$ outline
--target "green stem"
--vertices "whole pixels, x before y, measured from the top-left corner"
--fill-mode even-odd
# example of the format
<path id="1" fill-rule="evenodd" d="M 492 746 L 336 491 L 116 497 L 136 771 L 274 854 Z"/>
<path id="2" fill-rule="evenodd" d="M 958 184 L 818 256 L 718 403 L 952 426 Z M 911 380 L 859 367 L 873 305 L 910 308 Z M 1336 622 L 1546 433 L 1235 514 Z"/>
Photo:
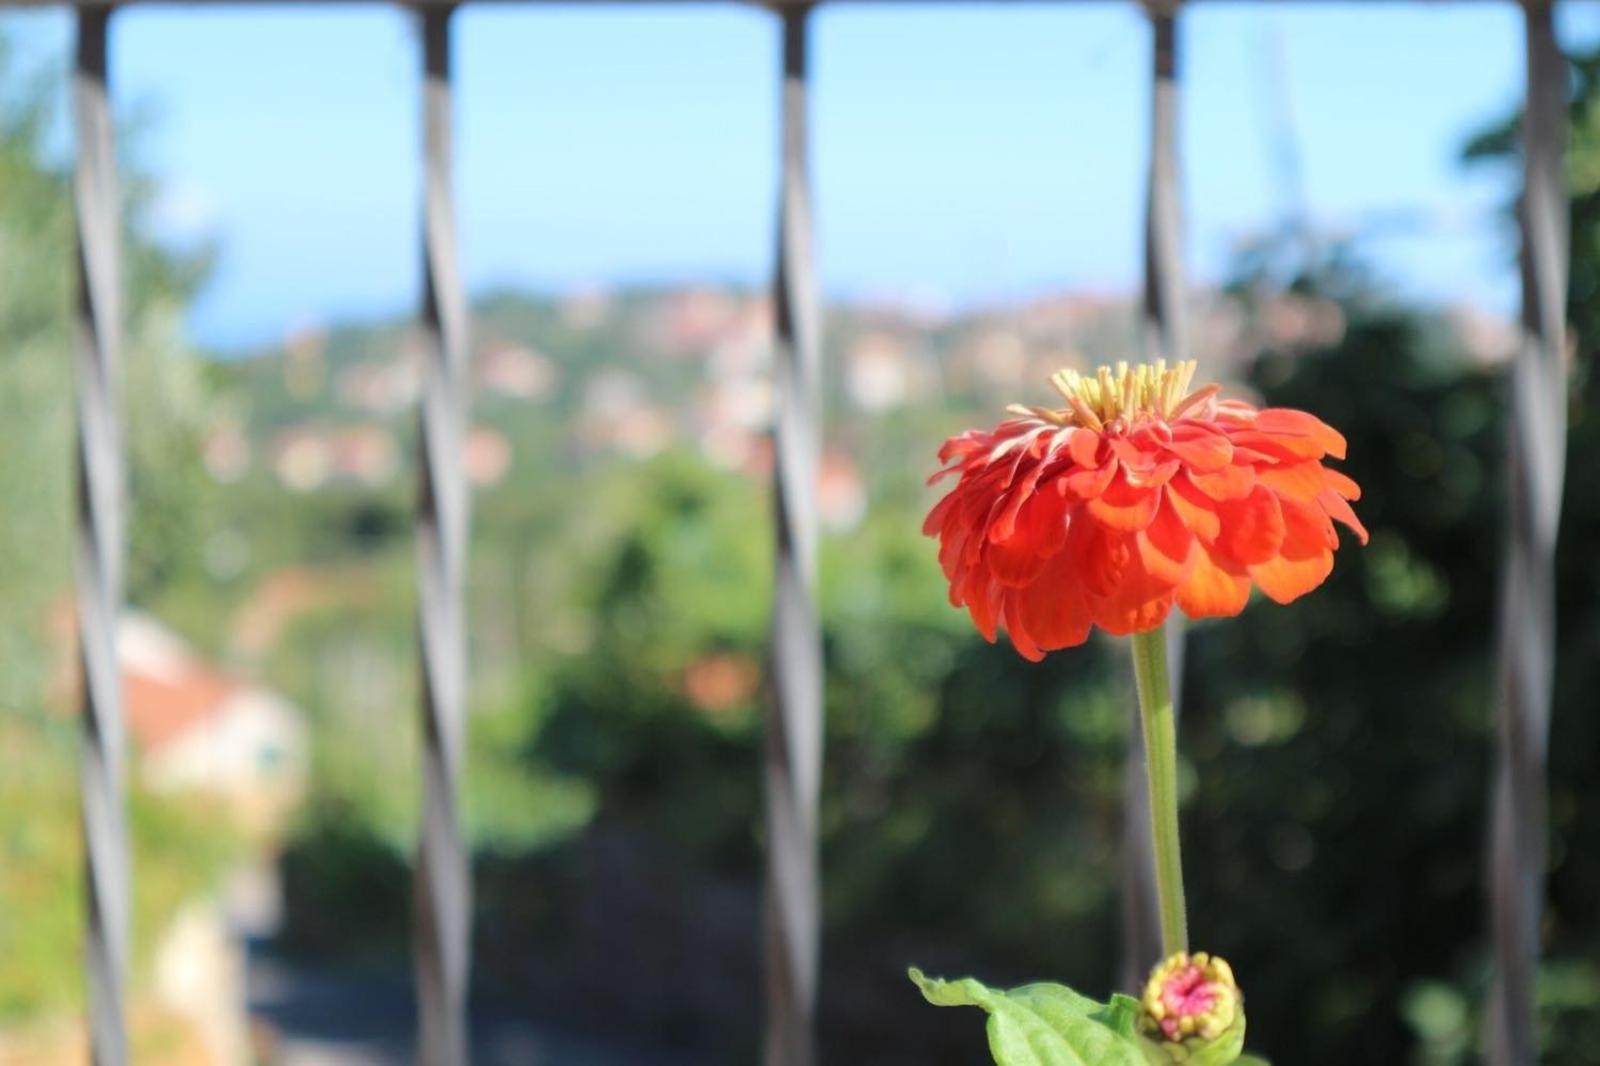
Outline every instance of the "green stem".
<path id="1" fill-rule="evenodd" d="M 1147 781 L 1163 952 L 1167 956 L 1188 950 L 1188 939 L 1179 840 L 1176 726 L 1169 684 L 1165 628 L 1161 627 L 1132 636 L 1132 649 L 1146 759 Z"/>

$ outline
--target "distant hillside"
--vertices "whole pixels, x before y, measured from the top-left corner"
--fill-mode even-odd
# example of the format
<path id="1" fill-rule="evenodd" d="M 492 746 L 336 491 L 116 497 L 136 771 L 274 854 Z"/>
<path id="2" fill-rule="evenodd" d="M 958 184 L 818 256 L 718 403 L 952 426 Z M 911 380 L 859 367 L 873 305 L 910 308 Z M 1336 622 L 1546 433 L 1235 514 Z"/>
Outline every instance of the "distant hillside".
<path id="1" fill-rule="evenodd" d="M 770 408 L 771 306 L 766 294 L 728 289 L 681 288 L 586 292 L 554 297 L 502 294 L 483 299 L 473 311 L 473 414 L 481 429 L 469 446 L 469 464 L 481 485 L 497 483 L 523 448 L 549 446 L 555 430 L 564 456 L 574 461 L 605 451 L 641 459 L 674 443 L 695 446 L 718 466 L 737 468 L 757 462 Z M 1140 357 L 1138 307 L 1128 297 L 1073 293 L 947 317 L 903 306 L 844 304 L 827 309 L 823 380 L 828 412 L 835 423 L 912 407 L 920 411 L 993 410 L 1018 399 L 1045 401 L 1050 371 Z M 272 471 L 284 486 L 303 491 L 346 482 L 381 486 L 406 465 L 419 377 L 419 345 L 413 321 L 397 320 L 301 330 L 274 347 L 219 366 L 223 399 L 206 456 L 213 473 L 227 480 L 255 465 Z M 1248 320 L 1235 302 L 1213 293 L 1196 301 L 1192 351 L 1213 376 L 1229 378 L 1247 353 L 1266 347 L 1293 350 L 1337 342 L 1345 327 L 1341 310 L 1333 302 L 1283 294 Z M 1507 327 L 1479 315 L 1439 315 L 1439 327 L 1484 361 L 1510 346 Z"/>

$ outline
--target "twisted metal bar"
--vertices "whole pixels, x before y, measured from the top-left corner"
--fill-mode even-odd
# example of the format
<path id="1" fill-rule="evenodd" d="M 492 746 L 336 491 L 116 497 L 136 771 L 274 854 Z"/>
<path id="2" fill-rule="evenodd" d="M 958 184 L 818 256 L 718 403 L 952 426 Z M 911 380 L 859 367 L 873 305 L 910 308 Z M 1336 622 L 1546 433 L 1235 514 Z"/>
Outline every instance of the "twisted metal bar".
<path id="1" fill-rule="evenodd" d="M 124 510 L 121 435 L 117 401 L 122 339 L 119 197 L 107 72 L 109 9 L 79 9 L 73 91 L 77 155 L 74 182 L 78 279 L 75 324 L 75 394 L 77 433 L 76 610 L 83 686 L 79 777 L 86 856 L 86 966 L 91 1053 L 96 1066 L 120 1066 L 127 1058 L 123 1018 L 123 981 L 127 960 L 130 876 L 124 801 L 125 751 L 121 679 L 115 639 L 123 597 Z"/>
<path id="2" fill-rule="evenodd" d="M 466 1002 L 469 966 L 471 895 L 469 863 L 458 808 L 465 716 L 466 660 L 463 590 L 469 499 L 463 468 L 463 443 L 466 417 L 467 309 L 459 270 L 452 187 L 452 102 L 449 53 L 450 9 L 429 7 L 422 12 L 424 169 L 422 340 L 424 349 L 418 446 L 419 496 L 417 518 L 423 801 L 415 896 L 415 941 L 419 1011 L 419 1061 L 427 1066 L 458 1066 L 468 1061 Z"/>
<path id="3" fill-rule="evenodd" d="M 1564 473 L 1566 426 L 1566 305 L 1569 256 L 1569 213 L 1564 178 L 1567 66 L 1555 36 L 1552 0 L 1526 0 L 1527 92 L 1523 129 L 1525 178 L 1520 217 L 1522 228 L 1523 341 L 1512 363 L 1512 412 L 1508 444 L 1509 537 L 1502 577 L 1499 626 L 1499 682 L 1490 830 L 1489 902 L 1496 971 L 1491 994 L 1488 1031 L 1490 1061 L 1500 1066 L 1528 1066 L 1537 1061 L 1535 995 L 1545 868 L 1546 764 L 1555 653 L 1555 551 Z"/>
<path id="4" fill-rule="evenodd" d="M 823 727 L 821 640 L 814 599 L 817 543 L 816 481 L 819 446 L 819 310 L 813 265 L 811 212 L 807 152 L 807 7 L 782 9 L 783 56 L 781 184 L 777 266 L 774 288 L 776 327 L 774 379 L 775 413 L 775 600 L 770 667 L 772 696 L 766 718 L 764 768 L 766 807 L 765 931 L 766 945 L 766 1063 L 770 1066 L 809 1066 L 815 1058 L 813 1027 L 819 959 L 817 816 L 820 788 Z"/>
<path id="5" fill-rule="evenodd" d="M 1145 5 L 1151 22 L 1153 39 L 1150 155 L 1146 209 L 1143 332 L 1146 359 L 1176 361 L 1188 358 L 1186 287 L 1183 257 L 1183 217 L 1177 154 L 1179 87 L 1177 0 L 1151 0 Z M 1123 946 L 1120 981 L 1123 988 L 1138 988 L 1161 954 L 1160 923 L 1143 736 L 1136 717 L 1130 719 L 1129 746 L 1124 773 L 1124 814 L 1122 856 L 1122 900 Z M 1166 626 L 1171 695 L 1176 716 L 1181 694 L 1184 627 L 1176 616 Z"/>

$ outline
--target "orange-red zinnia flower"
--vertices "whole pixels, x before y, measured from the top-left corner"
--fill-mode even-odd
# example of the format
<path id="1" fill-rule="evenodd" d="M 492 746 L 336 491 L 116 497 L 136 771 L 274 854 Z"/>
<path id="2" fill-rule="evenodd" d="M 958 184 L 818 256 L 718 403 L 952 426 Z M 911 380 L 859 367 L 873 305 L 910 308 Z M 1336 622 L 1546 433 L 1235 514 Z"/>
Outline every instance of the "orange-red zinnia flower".
<path id="1" fill-rule="evenodd" d="M 929 483 L 955 474 L 958 483 L 928 514 L 923 531 L 940 539 L 939 555 L 954 606 L 966 606 L 980 631 L 992 642 L 1002 624 L 1021 655 L 1038 661 L 1044 652 L 1083 643 L 1093 624 L 1118 635 L 1151 630 L 1163 622 L 1175 603 L 1190 617 L 1231 616 L 1244 609 L 1252 583 L 1283 604 L 1317 587 L 1330 572 L 1338 539 L 1331 520 L 1347 525 L 1365 544 L 1367 533 L 1348 504 L 1360 496 L 1353 480 L 1322 465 L 1324 457 L 1344 458 L 1343 435 L 1306 412 L 1219 399 L 1219 385 L 1188 391 L 1195 363 L 1157 364 L 1100 369 L 1094 378 L 1063 370 L 1051 379 L 1068 404 L 1059 410 L 1018 406 L 993 430 L 972 430 L 947 440 L 939 454 L 945 466 Z"/>

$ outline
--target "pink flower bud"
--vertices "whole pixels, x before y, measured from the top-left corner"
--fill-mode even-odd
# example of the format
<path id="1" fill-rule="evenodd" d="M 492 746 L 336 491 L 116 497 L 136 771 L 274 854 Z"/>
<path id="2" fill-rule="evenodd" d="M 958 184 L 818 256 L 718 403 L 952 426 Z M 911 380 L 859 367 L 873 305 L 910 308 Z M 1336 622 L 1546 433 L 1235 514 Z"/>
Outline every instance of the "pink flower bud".
<path id="1" fill-rule="evenodd" d="M 1156 966 L 1145 986 L 1141 1000 L 1144 1030 L 1151 1036 L 1170 1043 L 1205 1042 L 1217 1040 L 1233 1026 L 1240 1013 L 1242 998 L 1230 966 L 1225 960 L 1203 952 L 1175 954 Z"/>

